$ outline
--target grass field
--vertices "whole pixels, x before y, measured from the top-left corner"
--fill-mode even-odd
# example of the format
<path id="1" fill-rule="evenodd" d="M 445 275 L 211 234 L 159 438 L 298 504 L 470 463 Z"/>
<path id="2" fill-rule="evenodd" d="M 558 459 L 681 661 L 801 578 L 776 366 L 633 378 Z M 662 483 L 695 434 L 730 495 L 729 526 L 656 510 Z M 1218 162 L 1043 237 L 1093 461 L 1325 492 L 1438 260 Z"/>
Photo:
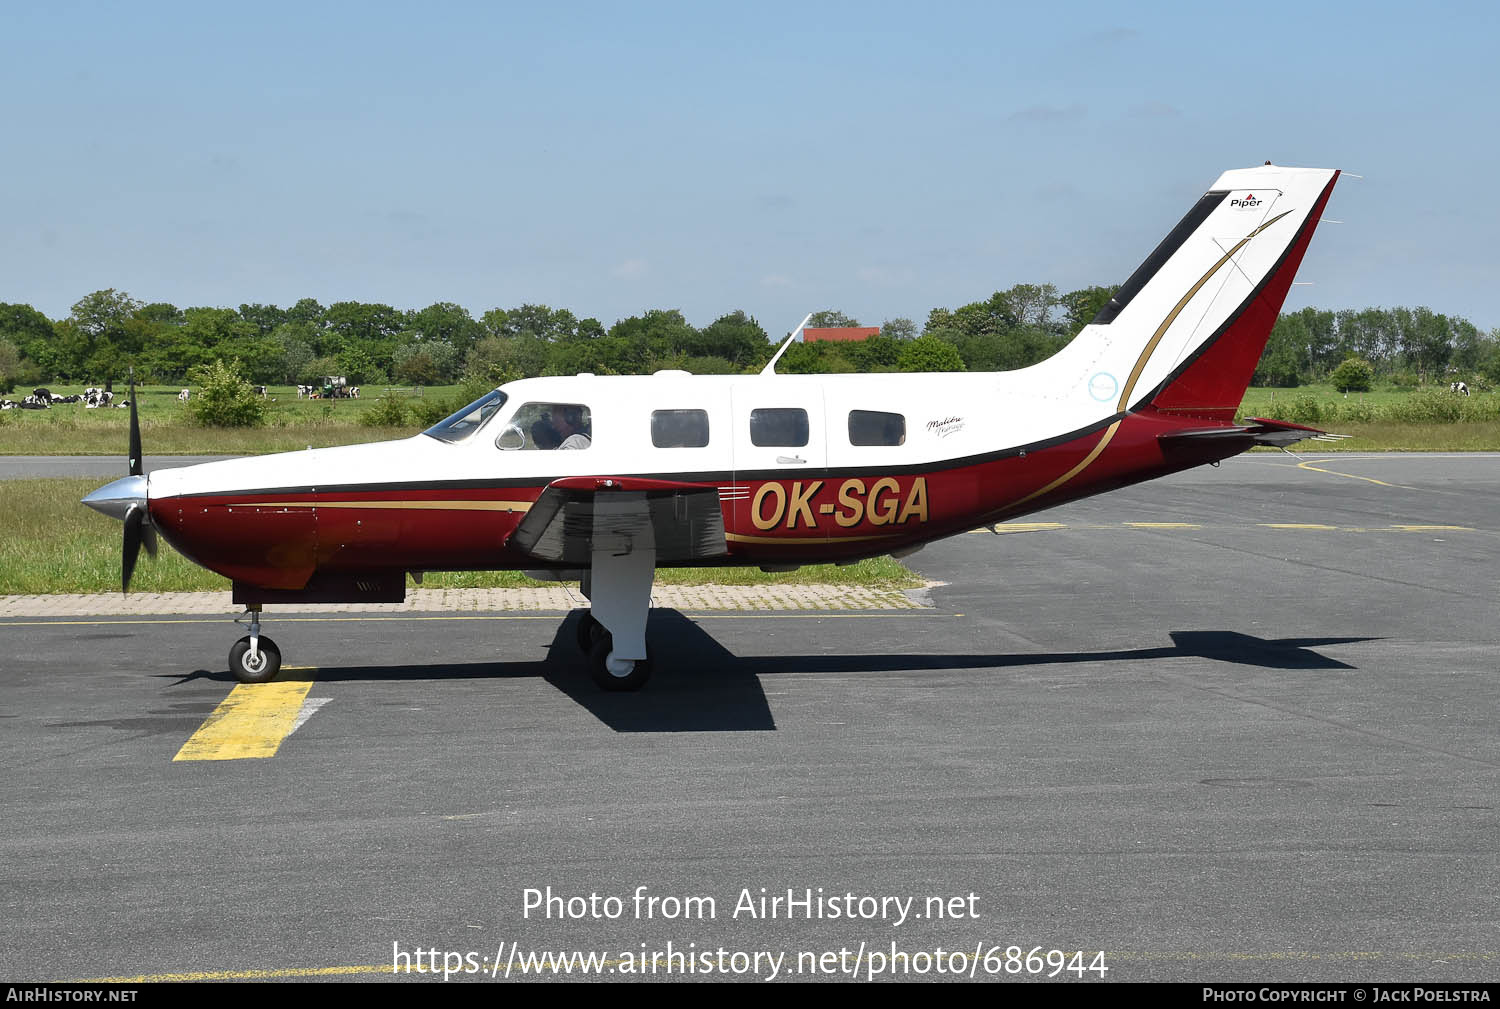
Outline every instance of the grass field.
<path id="1" fill-rule="evenodd" d="M 1500 451 L 1500 397 L 1491 391 L 1461 398 L 1442 388 L 1421 390 L 1380 388 L 1367 393 L 1340 393 L 1328 385 L 1288 389 L 1250 388 L 1245 396 L 1238 414 L 1242 417 L 1264 417 L 1303 423 L 1350 437 L 1333 443 L 1304 443 L 1294 451 Z"/>
<path id="2" fill-rule="evenodd" d="M 1377 408 L 1399 401 L 1413 394 L 1413 390 L 1379 387 L 1367 393 L 1350 393 L 1346 395 L 1327 385 L 1311 385 L 1293 388 L 1250 387 L 1243 398 L 1240 413 L 1245 416 L 1274 416 L 1278 405 L 1282 410 L 1301 397 L 1312 396 L 1321 404 L 1342 404 L 1350 401 L 1363 402 Z"/>
<path id="3" fill-rule="evenodd" d="M 31 479 L 0 482 L 0 504 L 6 516 L 6 533 L 0 540 L 0 595 L 119 591 L 123 524 L 79 504 L 80 497 L 108 481 L 101 479 Z M 755 568 L 677 568 L 658 571 L 658 581 L 665 584 L 853 584 L 900 588 L 920 586 L 924 581 L 893 558 L 881 557 L 842 567 L 827 565 L 808 566 L 794 572 L 770 574 Z M 188 561 L 163 542 L 157 558 L 141 555 L 132 583 L 132 591 L 156 592 L 225 590 L 229 581 Z M 516 572 L 436 572 L 425 575 L 423 587 L 514 587 L 539 584 Z"/>
<path id="4" fill-rule="evenodd" d="M 1333 433 L 1351 436 L 1334 442 L 1305 441 L 1292 446 L 1290 450 L 1302 455 L 1329 452 L 1371 452 L 1394 451 L 1429 452 L 1467 451 L 1500 451 L 1500 422 L 1487 422 L 1444 424 L 1409 424 L 1386 422 L 1364 424 L 1324 421 L 1315 426 Z M 1280 451 L 1276 449 L 1257 449 L 1254 451 Z"/>
<path id="5" fill-rule="evenodd" d="M 148 454 L 258 454 L 390 439 L 412 435 L 420 428 L 366 427 L 359 418 L 386 396 L 385 387 L 364 387 L 359 400 L 298 400 L 294 386 L 275 386 L 268 388 L 269 422 L 265 427 L 242 429 L 208 428 L 195 423 L 187 404 L 178 401 L 179 387 L 154 386 L 137 389 L 143 445 Z M 128 409 L 87 409 L 81 404 L 61 404 L 44 411 L 0 411 L 0 455 L 89 455 L 123 453 L 128 439 Z M 439 402 L 454 396 L 458 386 L 424 388 L 422 399 Z M 77 388 L 49 385 L 52 392 L 59 395 L 79 392 Z M 412 398 L 411 392 L 392 392 L 404 398 Z M 115 391 L 118 398 L 126 397 L 122 386 Z"/>

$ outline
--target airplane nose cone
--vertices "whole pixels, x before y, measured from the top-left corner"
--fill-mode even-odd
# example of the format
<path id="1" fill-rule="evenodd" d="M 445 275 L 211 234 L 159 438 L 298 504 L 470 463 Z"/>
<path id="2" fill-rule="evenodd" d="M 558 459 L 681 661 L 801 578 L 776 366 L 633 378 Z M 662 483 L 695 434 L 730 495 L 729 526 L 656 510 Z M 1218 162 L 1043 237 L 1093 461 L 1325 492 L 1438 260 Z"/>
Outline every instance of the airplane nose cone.
<path id="1" fill-rule="evenodd" d="M 145 507 L 147 500 L 147 477 L 143 475 L 133 475 L 116 480 L 92 492 L 83 498 L 80 502 L 99 512 L 117 519 L 123 520 L 131 506 Z"/>

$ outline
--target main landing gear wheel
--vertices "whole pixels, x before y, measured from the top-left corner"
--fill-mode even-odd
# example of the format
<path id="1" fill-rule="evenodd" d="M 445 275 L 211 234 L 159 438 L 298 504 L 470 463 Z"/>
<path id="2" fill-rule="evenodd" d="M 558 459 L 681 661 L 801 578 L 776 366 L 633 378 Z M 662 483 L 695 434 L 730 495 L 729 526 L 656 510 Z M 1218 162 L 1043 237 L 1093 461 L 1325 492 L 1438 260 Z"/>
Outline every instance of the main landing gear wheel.
<path id="1" fill-rule="evenodd" d="M 586 656 L 590 653 L 595 642 L 603 635 L 607 633 L 599 622 L 590 611 L 584 611 L 576 627 L 576 640 L 579 648 Z"/>
<path id="2" fill-rule="evenodd" d="M 250 653 L 250 636 L 244 636 L 236 642 L 229 653 L 229 669 L 241 683 L 264 683 L 272 680 L 279 671 L 281 664 L 281 654 L 275 643 L 268 637 L 260 636 L 257 645 L 257 655 L 252 657 Z"/>
<path id="3" fill-rule="evenodd" d="M 647 650 L 647 658 L 640 660 L 618 660 L 612 658 L 613 648 L 612 637 L 604 631 L 594 642 L 588 654 L 590 672 L 596 684 L 603 690 L 613 692 L 636 691 L 644 685 L 651 675 L 652 665 L 649 646 Z"/>

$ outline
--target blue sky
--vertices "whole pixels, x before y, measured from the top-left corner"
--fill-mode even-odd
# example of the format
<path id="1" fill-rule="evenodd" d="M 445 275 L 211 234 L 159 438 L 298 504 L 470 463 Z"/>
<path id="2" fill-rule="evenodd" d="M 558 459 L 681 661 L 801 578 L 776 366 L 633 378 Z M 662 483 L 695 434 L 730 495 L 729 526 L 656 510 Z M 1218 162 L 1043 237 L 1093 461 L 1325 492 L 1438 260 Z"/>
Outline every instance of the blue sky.
<path id="1" fill-rule="evenodd" d="M 740 307 L 782 333 L 815 308 L 837 308 L 869 324 L 975 300 L 1019 282 L 1053 282 L 1063 289 L 1122 281 L 1222 170 L 1265 161 L 1344 168 L 1365 178 L 1341 183 L 1309 254 L 1287 306 L 1423 305 L 1498 327 L 1500 201 L 1488 192 L 1500 155 L 1500 4 L 1264 4 L 1220 12 L 1195 4 L 794 3 L 724 4 L 200 4 L 11 3 L 0 9 L 8 59 L 0 64 L 7 142 L 0 168 L 6 211 L 0 237 L 0 301 L 28 303 L 56 319 L 84 294 L 107 286 L 182 306 L 365 300 L 409 308 L 452 300 L 474 311 L 537 301 L 609 322 L 651 307 L 677 307 L 697 325 Z"/>

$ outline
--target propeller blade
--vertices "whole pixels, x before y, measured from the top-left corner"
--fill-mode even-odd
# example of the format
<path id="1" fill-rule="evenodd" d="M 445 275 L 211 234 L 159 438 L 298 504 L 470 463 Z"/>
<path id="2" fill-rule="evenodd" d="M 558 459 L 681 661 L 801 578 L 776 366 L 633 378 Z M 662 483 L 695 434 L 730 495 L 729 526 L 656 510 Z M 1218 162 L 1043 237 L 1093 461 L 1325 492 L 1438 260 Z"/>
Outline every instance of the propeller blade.
<path id="1" fill-rule="evenodd" d="M 154 559 L 157 555 L 157 535 L 152 524 L 148 521 L 144 521 L 142 527 L 143 536 L 142 543 L 148 555 Z"/>
<path id="2" fill-rule="evenodd" d="M 144 519 L 144 510 L 133 505 L 126 514 L 123 524 L 122 581 L 122 593 L 127 592 L 133 574 L 142 540 L 142 527 Z"/>
<path id="3" fill-rule="evenodd" d="M 136 476 L 143 474 L 143 466 L 141 440 L 137 409 L 136 397 L 132 374 L 129 385 L 130 406 L 129 429 L 129 475 Z"/>

